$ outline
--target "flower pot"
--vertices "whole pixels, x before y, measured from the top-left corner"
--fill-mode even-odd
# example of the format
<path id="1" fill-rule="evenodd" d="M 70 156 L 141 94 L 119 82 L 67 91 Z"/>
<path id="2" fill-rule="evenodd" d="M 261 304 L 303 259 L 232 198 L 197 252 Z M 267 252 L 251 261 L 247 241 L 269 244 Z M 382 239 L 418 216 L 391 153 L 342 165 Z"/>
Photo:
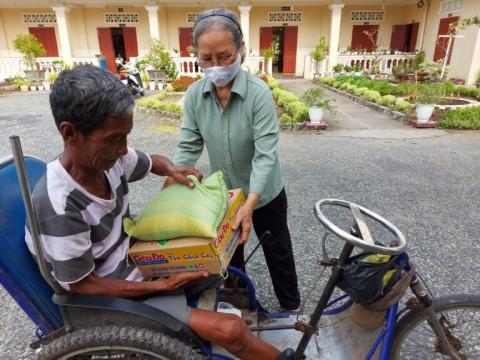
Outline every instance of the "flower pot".
<path id="1" fill-rule="evenodd" d="M 416 111 L 417 121 L 420 122 L 428 122 L 434 110 L 435 106 L 434 104 L 416 104 Z"/>
<path id="2" fill-rule="evenodd" d="M 37 90 L 37 86 L 35 85 L 30 85 L 30 90 L 32 91 L 36 91 Z"/>
<path id="3" fill-rule="evenodd" d="M 149 82 L 149 90 L 154 91 L 156 86 L 155 82 L 154 81 L 150 81 L 152 82 Z"/>
<path id="4" fill-rule="evenodd" d="M 50 90 L 50 87 L 51 89 L 50 83 L 46 82 L 44 84 L 44 89 L 48 91 Z"/>
<path id="5" fill-rule="evenodd" d="M 37 88 L 39 91 L 43 91 L 44 89 L 44 85 L 38 85 Z"/>
<path id="6" fill-rule="evenodd" d="M 426 78 L 431 74 L 428 72 L 419 72 L 415 75 L 417 76 L 417 81 L 421 81 L 422 82 L 426 80 Z"/>
<path id="7" fill-rule="evenodd" d="M 320 123 L 323 118 L 324 114 L 324 109 L 320 107 L 314 106 L 310 106 L 309 109 L 309 117 L 311 122 L 314 123 Z"/>
<path id="8" fill-rule="evenodd" d="M 25 92 L 29 90 L 29 85 L 21 85 L 20 88 L 21 91 Z"/>

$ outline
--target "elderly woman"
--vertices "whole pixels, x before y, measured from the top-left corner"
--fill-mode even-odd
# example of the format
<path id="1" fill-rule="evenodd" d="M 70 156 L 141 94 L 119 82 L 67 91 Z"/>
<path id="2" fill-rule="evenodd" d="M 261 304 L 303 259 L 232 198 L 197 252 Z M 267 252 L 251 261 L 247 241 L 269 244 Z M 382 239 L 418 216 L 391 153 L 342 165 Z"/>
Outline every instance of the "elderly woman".
<path id="1" fill-rule="evenodd" d="M 252 224 L 258 237 L 268 230 L 272 233 L 271 238 L 261 244 L 263 248 L 275 292 L 282 308 L 286 310 L 297 310 L 300 304 L 300 298 L 289 230 L 287 224 L 287 202 L 278 155 L 279 129 L 274 105 L 270 90 L 260 79 L 242 70 L 240 66 L 245 56 L 242 30 L 234 13 L 224 9 L 212 9 L 200 14 L 193 29 L 193 45 L 197 51 L 199 64 L 206 76 L 189 87 L 185 98 L 183 122 L 174 162 L 178 165 L 193 166 L 200 156 L 205 143 L 209 156 L 211 171 L 223 171 L 228 188 L 242 188 L 247 196 L 246 202 L 239 212 L 234 228 L 241 228 L 240 245 L 231 261 L 233 266 L 242 267 L 244 262 L 243 245 L 248 239 Z"/>

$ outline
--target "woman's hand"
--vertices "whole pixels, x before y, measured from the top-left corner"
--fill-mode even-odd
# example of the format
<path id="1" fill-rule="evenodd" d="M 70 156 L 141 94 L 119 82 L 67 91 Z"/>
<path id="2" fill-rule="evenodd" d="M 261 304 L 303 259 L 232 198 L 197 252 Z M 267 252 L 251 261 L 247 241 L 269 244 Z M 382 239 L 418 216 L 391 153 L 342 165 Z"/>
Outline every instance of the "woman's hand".
<path id="1" fill-rule="evenodd" d="M 239 243 L 239 245 L 246 243 L 248 241 L 251 229 L 253 222 L 252 220 L 253 212 L 260 198 L 258 194 L 254 193 L 250 193 L 245 203 L 239 210 L 236 216 L 235 222 L 232 228 L 235 232 L 240 226 L 241 232 Z"/>

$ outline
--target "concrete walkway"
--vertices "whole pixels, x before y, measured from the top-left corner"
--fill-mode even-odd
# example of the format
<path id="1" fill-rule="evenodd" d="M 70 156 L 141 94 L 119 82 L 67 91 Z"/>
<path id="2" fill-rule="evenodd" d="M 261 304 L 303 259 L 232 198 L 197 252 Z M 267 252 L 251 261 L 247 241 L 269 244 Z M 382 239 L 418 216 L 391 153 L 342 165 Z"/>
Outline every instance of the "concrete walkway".
<path id="1" fill-rule="evenodd" d="M 334 115 L 327 113 L 325 116 L 325 120 L 329 126 L 328 131 L 323 132 L 325 136 L 342 136 L 353 137 L 386 138 L 398 139 L 409 138 L 427 138 L 445 135 L 446 131 L 434 129 L 418 129 L 412 128 L 395 119 L 391 118 L 385 114 L 375 111 L 360 104 L 351 101 L 347 98 L 324 88 L 325 95 L 335 100 L 336 109 Z M 317 86 L 311 80 L 299 79 L 278 79 L 282 86 L 296 95 L 301 96 L 307 89 Z"/>

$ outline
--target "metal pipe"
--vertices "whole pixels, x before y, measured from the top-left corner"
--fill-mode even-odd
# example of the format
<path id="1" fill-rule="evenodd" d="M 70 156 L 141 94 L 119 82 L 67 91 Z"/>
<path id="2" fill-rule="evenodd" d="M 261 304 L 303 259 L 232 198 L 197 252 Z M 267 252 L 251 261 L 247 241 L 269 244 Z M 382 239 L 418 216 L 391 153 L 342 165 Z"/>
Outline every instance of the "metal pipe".
<path id="1" fill-rule="evenodd" d="M 23 153 L 19 137 L 15 135 L 9 138 L 18 178 L 24 204 L 33 244 L 40 272 L 43 277 L 56 293 L 62 293 L 62 290 L 56 281 L 52 279 L 45 258 L 45 253 L 40 238 L 40 233 L 36 215 L 34 209 L 24 161 Z"/>
<path id="2" fill-rule="evenodd" d="M 338 261 L 337 265 L 333 267 L 331 275 L 317 304 L 316 308 L 311 316 L 309 323 L 309 327 L 316 330 L 321 317 L 334 290 L 337 282 L 340 277 L 343 270 L 342 270 L 353 250 L 354 246 L 349 243 L 346 243 L 343 248 Z M 307 347 L 313 333 L 305 332 L 295 352 L 295 360 L 303 359 L 305 350 Z"/>

